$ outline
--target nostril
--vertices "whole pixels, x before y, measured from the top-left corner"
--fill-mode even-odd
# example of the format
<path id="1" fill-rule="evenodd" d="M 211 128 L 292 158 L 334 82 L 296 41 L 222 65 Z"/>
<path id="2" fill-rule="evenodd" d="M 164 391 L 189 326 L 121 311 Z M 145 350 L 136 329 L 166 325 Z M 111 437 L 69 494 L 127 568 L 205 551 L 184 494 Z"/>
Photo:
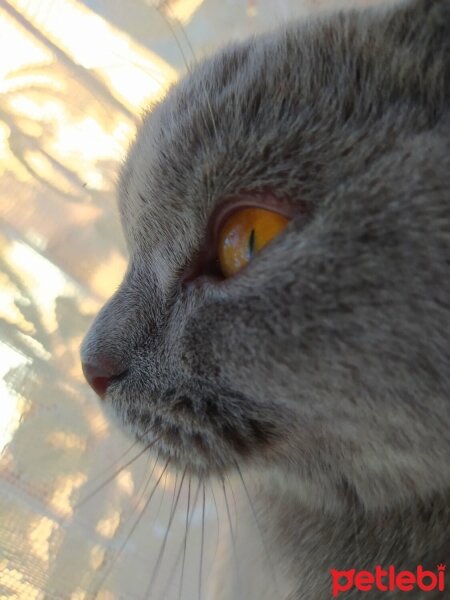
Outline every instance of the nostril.
<path id="1" fill-rule="evenodd" d="M 99 397 L 103 398 L 106 393 L 108 387 L 109 387 L 111 380 L 110 378 L 102 377 L 94 377 L 91 381 L 87 380 Z"/>
<path id="2" fill-rule="evenodd" d="M 116 367 L 114 368 L 110 361 L 104 360 L 96 362 L 83 363 L 82 368 L 84 375 L 88 383 L 100 398 L 104 397 L 109 386 L 113 380 L 124 374 L 125 370 Z"/>

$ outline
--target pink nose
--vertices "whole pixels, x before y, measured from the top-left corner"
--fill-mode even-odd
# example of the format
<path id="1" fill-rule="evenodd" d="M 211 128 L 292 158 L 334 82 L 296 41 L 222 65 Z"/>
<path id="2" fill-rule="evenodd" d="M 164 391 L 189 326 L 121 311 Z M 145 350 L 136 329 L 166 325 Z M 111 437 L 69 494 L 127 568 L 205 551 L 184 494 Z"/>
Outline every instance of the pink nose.
<path id="1" fill-rule="evenodd" d="M 96 357 L 95 362 L 83 363 L 82 368 L 85 377 L 87 381 L 99 397 L 103 399 L 112 380 L 118 377 L 124 373 L 123 369 L 121 369 L 110 360 L 106 358 Z"/>

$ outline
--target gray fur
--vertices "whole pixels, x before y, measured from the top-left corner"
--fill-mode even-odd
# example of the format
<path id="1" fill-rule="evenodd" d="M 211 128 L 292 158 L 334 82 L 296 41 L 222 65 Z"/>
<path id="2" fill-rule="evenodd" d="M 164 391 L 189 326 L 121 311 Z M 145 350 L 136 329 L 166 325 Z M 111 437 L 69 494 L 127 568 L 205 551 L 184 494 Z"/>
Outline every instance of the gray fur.
<path id="1" fill-rule="evenodd" d="M 331 597 L 329 568 L 372 568 L 378 564 L 414 569 L 450 560 L 450 0 L 423 0 L 395 8 L 349 12 L 323 17 L 232 46 L 198 66 L 146 115 L 122 171 L 119 192 L 120 209 L 131 262 L 122 285 L 97 318 L 82 346 L 83 361 L 91 361 L 100 352 L 114 359 L 128 374 L 111 386 L 106 399 L 128 429 L 146 442 L 163 433 L 157 448 L 177 464 L 200 474 L 221 474 L 239 467 L 256 471 L 260 484 L 258 504 L 274 563 L 284 580 L 283 600 L 327 600 Z M 300 216 L 239 275 L 221 284 L 180 287 L 180 275 L 202 247 L 209 215 L 222 200 L 242 192 L 263 190 L 306 206 L 306 216 Z M 248 573 L 246 599 L 261 599 L 258 586 L 268 575 Z M 423 598 L 442 597 L 428 592 Z"/>

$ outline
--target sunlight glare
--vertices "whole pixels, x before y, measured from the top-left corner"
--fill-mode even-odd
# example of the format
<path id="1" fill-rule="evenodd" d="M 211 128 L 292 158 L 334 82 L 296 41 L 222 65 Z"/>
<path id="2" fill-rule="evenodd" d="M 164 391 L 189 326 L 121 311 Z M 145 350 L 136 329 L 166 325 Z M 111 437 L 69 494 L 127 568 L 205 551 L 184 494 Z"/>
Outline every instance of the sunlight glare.
<path id="1" fill-rule="evenodd" d="M 57 324 L 55 313 L 55 302 L 58 296 L 75 295 L 76 291 L 75 287 L 67 278 L 64 273 L 48 260 L 24 243 L 14 240 L 6 250 L 4 256 L 7 262 L 11 264 L 15 271 L 21 273 L 21 277 L 27 282 L 28 289 L 33 296 L 42 313 L 42 319 L 48 331 L 55 331 Z"/>
<path id="2" fill-rule="evenodd" d="M 166 10 L 169 17 L 178 21 L 183 25 L 187 25 L 193 16 L 203 3 L 204 0 L 174 0 L 167 4 L 167 8 Z"/>
<path id="3" fill-rule="evenodd" d="M 29 546 L 32 554 L 48 565 L 50 558 L 50 553 L 51 537 L 54 531 L 60 527 L 54 520 L 44 516 L 36 519 L 30 522 L 28 538 Z"/>
<path id="4" fill-rule="evenodd" d="M 11 370 L 28 365 L 31 361 L 20 353 L 3 342 L 0 342 L 0 395 L 1 399 L 0 406 L 0 455 L 11 440 L 16 430 L 20 424 L 25 406 L 24 400 L 20 394 L 11 388 L 7 383 L 4 378 Z"/>
<path id="5" fill-rule="evenodd" d="M 45 14 L 45 18 L 38 23 L 39 15 L 32 15 L 32 4 L 27 0 L 16 0 L 13 4 L 43 31 L 72 57 L 76 57 L 76 63 L 89 70 L 101 70 L 102 76 L 121 99 L 131 108 L 137 108 L 149 101 L 153 101 L 161 96 L 167 87 L 177 79 L 177 73 L 155 53 L 133 41 L 134 40 L 85 6 L 75 0 L 62 0 L 58 2 L 52 2 Z"/>

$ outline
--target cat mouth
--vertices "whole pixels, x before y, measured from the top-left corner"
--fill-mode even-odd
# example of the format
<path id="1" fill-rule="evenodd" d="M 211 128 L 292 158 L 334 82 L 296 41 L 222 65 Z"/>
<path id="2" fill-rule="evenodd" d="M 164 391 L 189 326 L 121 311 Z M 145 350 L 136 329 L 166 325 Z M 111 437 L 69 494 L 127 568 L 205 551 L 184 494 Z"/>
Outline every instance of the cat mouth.
<path id="1" fill-rule="evenodd" d="M 245 401 L 237 394 L 223 390 L 213 393 L 211 389 L 204 393 L 173 389 L 157 394 L 153 393 L 150 402 L 143 403 L 141 398 L 115 393 L 107 393 L 113 409 L 124 427 L 141 443 L 148 446 L 162 458 L 169 459 L 173 465 L 193 471 L 200 475 L 218 474 L 234 467 L 236 462 L 249 461 L 256 457 L 260 458 L 271 449 L 274 437 L 273 422 L 263 422 L 252 413 L 251 403 Z M 147 409 L 142 410 L 143 404 Z"/>

